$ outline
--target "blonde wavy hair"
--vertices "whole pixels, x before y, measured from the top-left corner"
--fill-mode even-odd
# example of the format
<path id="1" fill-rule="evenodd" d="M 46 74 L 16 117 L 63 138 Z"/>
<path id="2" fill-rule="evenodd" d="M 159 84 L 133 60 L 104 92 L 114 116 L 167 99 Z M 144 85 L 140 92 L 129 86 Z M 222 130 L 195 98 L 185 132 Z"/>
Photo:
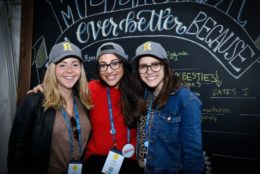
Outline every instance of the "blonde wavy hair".
<path id="1" fill-rule="evenodd" d="M 43 101 L 43 106 L 45 111 L 50 108 L 58 109 L 62 109 L 61 108 L 64 102 L 63 98 L 60 93 L 58 89 L 58 82 L 55 73 L 55 69 L 56 65 L 52 62 L 47 69 L 46 73 L 45 74 L 43 83 L 44 85 L 44 94 L 45 98 Z M 75 84 L 74 89 L 78 93 L 80 101 L 81 101 L 85 108 L 89 110 L 93 107 L 88 86 L 86 75 L 83 64 L 81 62 L 81 74 L 79 79 L 77 83 Z"/>

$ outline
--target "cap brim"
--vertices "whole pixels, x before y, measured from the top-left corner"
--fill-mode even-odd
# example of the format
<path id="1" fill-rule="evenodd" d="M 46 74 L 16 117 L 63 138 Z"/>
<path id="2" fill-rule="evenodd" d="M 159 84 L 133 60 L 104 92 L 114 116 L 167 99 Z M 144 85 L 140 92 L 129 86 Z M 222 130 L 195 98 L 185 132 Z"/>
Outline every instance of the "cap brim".
<path id="1" fill-rule="evenodd" d="M 157 59 L 163 59 L 153 54 L 146 53 L 148 54 L 144 54 L 138 55 L 136 56 L 131 59 L 131 63 L 133 63 L 142 57 L 149 56 L 153 57 Z"/>

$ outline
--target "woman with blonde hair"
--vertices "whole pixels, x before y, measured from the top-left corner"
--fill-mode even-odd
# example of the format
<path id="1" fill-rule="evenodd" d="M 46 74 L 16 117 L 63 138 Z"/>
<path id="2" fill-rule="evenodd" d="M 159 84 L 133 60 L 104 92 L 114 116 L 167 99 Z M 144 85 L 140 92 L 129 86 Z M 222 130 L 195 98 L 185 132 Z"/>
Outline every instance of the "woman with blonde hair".
<path id="1" fill-rule="evenodd" d="M 52 47 L 49 57 L 48 67 L 44 79 L 45 89 L 43 93 L 32 94 L 28 95 L 24 101 L 17 110 L 10 135 L 8 157 L 8 174 L 32 173 L 43 174 L 60 174 L 74 172 L 81 173 L 82 165 L 80 161 L 90 133 L 91 127 L 88 111 L 92 108 L 92 103 L 90 97 L 85 73 L 82 61 L 83 61 L 81 52 L 79 48 L 73 44 L 68 42 L 61 42 Z"/>

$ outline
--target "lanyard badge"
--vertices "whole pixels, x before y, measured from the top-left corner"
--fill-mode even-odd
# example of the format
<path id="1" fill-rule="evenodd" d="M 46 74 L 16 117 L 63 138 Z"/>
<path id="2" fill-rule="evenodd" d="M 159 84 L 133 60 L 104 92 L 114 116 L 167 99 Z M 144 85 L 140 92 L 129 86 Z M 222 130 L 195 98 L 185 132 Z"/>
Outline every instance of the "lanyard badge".
<path id="1" fill-rule="evenodd" d="M 118 174 L 122 165 L 124 158 L 124 156 L 119 152 L 115 150 L 110 150 L 104 165 L 102 169 L 102 173 L 111 174 Z"/>
<path id="2" fill-rule="evenodd" d="M 82 172 L 82 163 L 75 163 L 71 162 L 69 165 L 68 172 L 68 174 L 81 174 Z"/>
<path id="3" fill-rule="evenodd" d="M 109 111 L 110 125 L 111 129 L 110 132 L 112 135 L 114 144 L 114 148 L 116 148 L 117 144 L 116 143 L 116 131 L 113 118 L 112 106 L 110 93 L 110 89 L 108 87 L 107 89 L 107 93 L 108 103 Z M 127 132 L 127 144 L 125 144 L 122 150 L 122 155 L 127 158 L 131 158 L 133 155 L 135 150 L 133 145 L 131 144 L 130 143 L 130 130 L 128 127 Z"/>

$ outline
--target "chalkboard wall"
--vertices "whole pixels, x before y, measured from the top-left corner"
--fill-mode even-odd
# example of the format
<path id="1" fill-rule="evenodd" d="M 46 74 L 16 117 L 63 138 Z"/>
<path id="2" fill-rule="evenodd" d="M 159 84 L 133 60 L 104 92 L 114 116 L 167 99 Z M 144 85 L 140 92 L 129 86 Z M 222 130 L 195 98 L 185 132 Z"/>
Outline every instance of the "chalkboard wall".
<path id="1" fill-rule="evenodd" d="M 66 0 L 60 1 L 54 0 L 50 1 L 35 1 L 34 14 L 33 43 L 33 54 L 31 86 L 41 83 L 45 70 L 45 62 L 52 46 L 59 41 L 68 40 L 79 46 L 83 52 L 85 69 L 89 80 L 93 79 L 93 74 L 95 67 L 95 55 L 97 47 L 103 43 L 109 41 L 117 42 L 125 48 L 129 58 L 133 57 L 135 48 L 142 43 L 149 40 L 159 42 L 165 47 L 176 74 L 180 76 L 190 84 L 192 90 L 199 93 L 203 104 L 202 122 L 203 128 L 203 142 L 205 154 L 205 173 L 235 173 L 239 172 L 250 173 L 254 170 L 260 172 L 260 82 L 259 78 L 260 72 L 260 14 L 259 10 L 260 4 L 251 0 L 172 0 L 84 0 Z"/>

